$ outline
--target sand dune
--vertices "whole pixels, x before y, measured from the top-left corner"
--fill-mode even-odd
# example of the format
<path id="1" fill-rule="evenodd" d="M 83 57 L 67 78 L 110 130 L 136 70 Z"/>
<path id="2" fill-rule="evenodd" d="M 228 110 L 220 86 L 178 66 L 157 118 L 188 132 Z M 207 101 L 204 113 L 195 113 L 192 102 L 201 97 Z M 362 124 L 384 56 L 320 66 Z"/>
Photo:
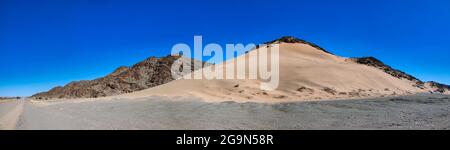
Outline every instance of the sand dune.
<path id="1" fill-rule="evenodd" d="M 114 96 L 118 98 L 135 98 L 153 96 L 178 97 L 196 97 L 201 98 L 207 101 L 224 101 L 231 100 L 241 102 L 253 101 L 254 102 L 279 102 L 317 100 L 326 99 L 342 99 L 368 97 L 378 97 L 428 92 L 428 89 L 422 89 L 415 87 L 415 83 L 411 81 L 394 77 L 377 68 L 356 63 L 350 59 L 339 57 L 321 50 L 308 44 L 300 43 L 279 43 L 280 73 L 280 83 L 278 89 L 271 91 L 264 91 L 259 88 L 261 80 L 208 80 L 204 79 L 200 80 L 180 79 L 157 87 L 122 95 Z M 238 59 L 245 59 L 251 57 L 257 57 L 256 52 L 269 49 L 265 45 L 237 58 Z M 217 64 L 213 67 L 220 68 L 225 68 L 230 65 L 235 65 L 235 61 L 231 60 L 221 64 Z M 259 67 L 257 66 L 248 66 L 251 67 Z"/>

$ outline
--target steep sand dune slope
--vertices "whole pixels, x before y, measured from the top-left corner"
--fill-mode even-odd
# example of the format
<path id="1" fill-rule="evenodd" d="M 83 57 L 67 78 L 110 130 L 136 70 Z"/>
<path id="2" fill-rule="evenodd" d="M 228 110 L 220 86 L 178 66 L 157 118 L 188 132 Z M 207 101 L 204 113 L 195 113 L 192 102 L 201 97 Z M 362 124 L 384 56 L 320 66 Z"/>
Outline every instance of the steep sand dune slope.
<path id="1" fill-rule="evenodd" d="M 291 42 L 280 42 L 276 43 L 269 43 L 268 46 L 262 46 L 236 59 L 247 59 L 247 63 L 248 67 L 266 67 L 264 66 L 255 66 L 248 65 L 248 58 L 253 57 L 257 57 L 256 52 L 269 49 L 275 44 L 279 43 L 280 73 L 279 87 L 273 91 L 265 91 L 260 89 L 261 80 L 253 80 L 249 79 L 243 80 L 208 80 L 204 79 L 200 80 L 180 79 L 154 88 L 118 96 L 116 97 L 125 98 L 132 98 L 152 96 L 183 97 L 189 96 L 198 97 L 208 101 L 221 101 L 232 100 L 239 101 L 276 102 L 306 100 L 349 98 L 372 97 L 399 95 L 426 92 L 430 91 L 430 87 L 421 86 L 417 86 L 417 82 L 389 74 L 382 70 L 372 66 L 361 64 L 352 59 L 336 56 L 325 51 L 316 46 L 307 43 Z M 216 64 L 214 68 L 225 68 L 231 65 L 235 65 L 235 61 L 231 60 L 220 64 Z"/>

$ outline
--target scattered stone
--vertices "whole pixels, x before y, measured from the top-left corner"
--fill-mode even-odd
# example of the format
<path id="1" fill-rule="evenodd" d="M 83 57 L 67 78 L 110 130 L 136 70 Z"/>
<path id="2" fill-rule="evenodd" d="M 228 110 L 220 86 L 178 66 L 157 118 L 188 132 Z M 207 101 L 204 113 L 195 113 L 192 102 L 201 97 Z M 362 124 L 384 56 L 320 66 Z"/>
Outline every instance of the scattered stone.
<path id="1" fill-rule="evenodd" d="M 298 88 L 297 91 L 302 92 L 314 93 L 313 92 L 315 91 L 313 89 L 302 86 L 303 87 Z"/>
<path id="2" fill-rule="evenodd" d="M 0 97 L 0 100 L 7 100 L 16 99 L 17 100 L 21 98 L 22 97 Z"/>
<path id="3" fill-rule="evenodd" d="M 450 86 L 448 85 L 443 84 L 432 81 L 428 82 L 425 83 L 428 84 L 430 87 L 435 88 L 437 89 L 433 91 L 431 92 L 444 93 L 447 91 L 450 91 Z"/>
<path id="4" fill-rule="evenodd" d="M 338 92 L 337 91 L 328 87 L 326 87 L 322 89 L 324 91 L 330 94 L 334 95 Z"/>

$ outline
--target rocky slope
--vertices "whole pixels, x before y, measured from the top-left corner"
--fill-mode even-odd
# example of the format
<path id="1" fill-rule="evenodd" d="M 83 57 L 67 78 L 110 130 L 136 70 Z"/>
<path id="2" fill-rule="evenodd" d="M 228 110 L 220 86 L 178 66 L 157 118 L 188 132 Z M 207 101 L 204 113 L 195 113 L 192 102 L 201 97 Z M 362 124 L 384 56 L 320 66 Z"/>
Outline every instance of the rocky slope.
<path id="1" fill-rule="evenodd" d="M 450 92 L 450 86 L 436 82 L 432 81 L 424 82 L 420 80 L 415 77 L 404 72 L 393 68 L 385 64 L 379 60 L 373 57 L 363 57 L 359 58 L 350 58 L 357 63 L 366 65 L 377 68 L 395 77 L 400 79 L 404 79 L 412 82 L 416 84 L 412 85 L 414 86 L 421 89 L 428 89 L 430 93 L 446 93 Z"/>
<path id="2" fill-rule="evenodd" d="M 164 84 L 173 80 L 171 73 L 171 65 L 179 58 L 184 61 L 191 61 L 193 66 L 195 60 L 177 56 L 168 56 L 161 58 L 151 57 L 130 67 L 123 66 L 118 68 L 110 74 L 104 77 L 93 80 L 72 82 L 63 87 L 59 86 L 54 88 L 47 92 L 44 92 L 33 95 L 32 98 L 37 99 L 69 98 L 92 98 L 116 95 L 145 89 Z"/>
<path id="3" fill-rule="evenodd" d="M 443 84 L 432 81 L 430 81 L 425 83 L 425 86 L 431 89 L 432 89 L 431 93 L 450 93 L 450 86 L 448 85 Z"/>
<path id="4" fill-rule="evenodd" d="M 296 38 L 297 37 L 288 36 L 284 36 L 280 38 L 269 42 L 263 43 L 267 45 L 273 44 L 288 43 L 289 43 L 306 44 L 311 46 L 319 50 L 323 51 L 327 53 L 332 54 L 332 53 L 317 45 L 313 43 L 300 39 Z"/>

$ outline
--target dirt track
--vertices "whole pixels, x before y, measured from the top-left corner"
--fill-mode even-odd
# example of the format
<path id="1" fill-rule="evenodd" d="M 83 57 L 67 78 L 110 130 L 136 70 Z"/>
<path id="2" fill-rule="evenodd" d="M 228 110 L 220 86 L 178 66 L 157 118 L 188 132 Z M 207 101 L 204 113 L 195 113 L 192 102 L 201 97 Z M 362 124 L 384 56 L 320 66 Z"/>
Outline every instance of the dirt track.
<path id="1" fill-rule="evenodd" d="M 61 102 L 36 103 L 30 102 L 16 102 L 0 103 L 0 123 L 2 129 L 122 129 L 450 129 L 450 96 L 427 94 L 392 98 L 383 98 L 359 100 L 348 100 L 313 102 L 303 102 L 272 104 L 224 102 L 220 103 L 209 103 L 193 100 L 183 100 L 175 101 L 156 97 L 144 99 L 128 100 L 122 99 L 102 101 L 80 102 L 73 102 L 69 101 Z"/>
<path id="2" fill-rule="evenodd" d="M 0 129 L 4 129 L 8 130 L 15 129 L 16 126 L 21 114 L 22 114 L 23 108 L 25 101 L 21 100 L 9 100 L 8 102 L 0 103 Z"/>

